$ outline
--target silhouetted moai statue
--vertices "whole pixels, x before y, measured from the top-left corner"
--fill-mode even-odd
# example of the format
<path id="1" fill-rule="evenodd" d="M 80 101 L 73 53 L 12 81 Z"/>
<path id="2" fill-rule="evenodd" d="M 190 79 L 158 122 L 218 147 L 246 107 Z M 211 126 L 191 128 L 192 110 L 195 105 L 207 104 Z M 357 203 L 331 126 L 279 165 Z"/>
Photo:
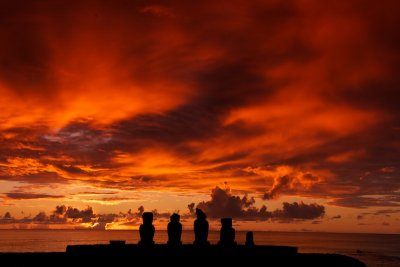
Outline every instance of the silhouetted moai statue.
<path id="1" fill-rule="evenodd" d="M 167 231 L 168 229 L 168 240 L 167 244 L 170 245 L 175 246 L 182 245 L 181 239 L 182 229 L 182 225 L 179 221 L 181 216 L 175 213 L 170 216 L 170 221 L 168 224 Z"/>
<path id="2" fill-rule="evenodd" d="M 153 237 L 154 239 L 155 228 L 152 223 L 153 221 L 153 213 L 151 212 L 144 212 L 142 215 L 143 222 L 144 223 L 140 225 L 139 231 L 140 235 L 140 239 L 139 244 L 142 245 L 152 245 L 154 244 Z"/>
<path id="3" fill-rule="evenodd" d="M 235 230 L 232 226 L 232 218 L 221 218 L 221 224 L 222 226 L 220 232 L 220 241 L 217 243 L 222 246 L 227 247 L 231 246 L 236 245 L 235 238 Z"/>
<path id="4" fill-rule="evenodd" d="M 208 238 L 208 234 L 209 226 L 206 215 L 201 209 L 196 208 L 196 212 L 197 218 L 194 222 L 194 226 L 195 238 L 194 245 L 202 246 L 205 245 L 209 245 Z"/>
<path id="5" fill-rule="evenodd" d="M 248 247 L 253 247 L 254 245 L 253 232 L 249 231 L 251 232 L 247 232 L 246 234 L 246 238 L 245 245 Z"/>

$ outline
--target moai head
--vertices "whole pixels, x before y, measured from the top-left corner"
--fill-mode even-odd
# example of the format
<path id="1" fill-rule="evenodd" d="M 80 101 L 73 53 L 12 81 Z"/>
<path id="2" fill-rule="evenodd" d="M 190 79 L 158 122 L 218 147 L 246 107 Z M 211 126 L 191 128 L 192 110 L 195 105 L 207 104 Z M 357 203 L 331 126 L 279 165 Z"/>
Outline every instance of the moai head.
<path id="1" fill-rule="evenodd" d="M 206 214 L 201 210 L 202 209 L 196 208 L 196 213 L 197 219 L 206 219 Z"/>
<path id="2" fill-rule="evenodd" d="M 232 228 L 232 218 L 221 218 L 221 223 L 222 227 L 227 228 Z"/>
<path id="3" fill-rule="evenodd" d="M 176 213 L 172 214 L 170 217 L 170 221 L 173 222 L 179 222 L 180 220 L 180 215 Z"/>
<path id="4" fill-rule="evenodd" d="M 153 220 L 153 213 L 151 212 L 145 212 L 142 214 L 143 224 L 152 224 Z"/>

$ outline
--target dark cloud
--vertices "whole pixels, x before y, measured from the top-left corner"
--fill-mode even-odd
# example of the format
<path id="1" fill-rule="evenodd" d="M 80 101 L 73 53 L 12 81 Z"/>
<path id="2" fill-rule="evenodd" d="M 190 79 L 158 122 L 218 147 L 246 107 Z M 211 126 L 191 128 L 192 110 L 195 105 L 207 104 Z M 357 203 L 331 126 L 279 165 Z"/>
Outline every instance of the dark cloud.
<path id="1" fill-rule="evenodd" d="M 140 216 L 142 216 L 144 212 L 144 208 L 145 207 L 142 206 L 138 207 L 137 211 L 138 210 L 139 217 Z"/>
<path id="2" fill-rule="evenodd" d="M 92 199 L 93 200 L 98 200 L 108 202 L 117 202 L 133 200 L 137 200 L 139 198 L 137 197 L 102 197 L 104 198 L 100 198 Z"/>
<path id="3" fill-rule="evenodd" d="M 99 216 L 95 214 L 94 213 L 92 207 L 89 206 L 85 209 L 81 209 L 75 208 L 71 206 L 60 205 L 55 207 L 55 209 L 49 217 L 49 222 L 55 222 L 59 223 L 63 222 L 67 222 L 69 219 L 73 221 L 86 223 L 93 222 L 91 221 Z"/>
<path id="4" fill-rule="evenodd" d="M 400 196 L 396 193 L 394 193 L 394 195 L 375 197 L 368 197 L 352 196 L 348 196 L 338 199 L 334 200 L 328 204 L 331 204 L 348 207 L 364 208 L 373 207 L 399 207 L 400 205 Z"/>
<path id="5" fill-rule="evenodd" d="M 113 224 L 120 225 L 136 225 L 140 223 L 141 219 L 140 210 L 138 213 L 134 213 L 130 210 L 126 213 L 121 212 L 118 214 L 111 213 L 101 214 L 96 214 L 90 206 L 84 209 L 80 209 L 70 206 L 60 205 L 55 207 L 55 208 L 49 215 L 42 211 L 37 213 L 34 217 L 29 216 L 18 219 L 14 217 L 8 212 L 0 218 L 0 224 L 6 224 L 17 225 L 18 227 L 33 228 L 38 226 L 35 224 L 41 224 L 40 228 L 52 225 L 63 228 L 70 228 L 71 226 L 80 228 L 99 229 L 106 230 L 108 226 Z M 155 212 L 157 218 L 166 218 L 166 214 Z"/>
<path id="6" fill-rule="evenodd" d="M 199 208 L 206 212 L 208 217 L 212 218 L 229 217 L 236 217 L 241 218 L 246 217 L 246 214 L 250 214 L 255 211 L 257 215 L 257 210 L 254 210 L 252 207 L 255 202 L 254 198 L 250 198 L 246 195 L 241 198 L 238 196 L 233 196 L 228 189 L 225 190 L 217 187 L 212 190 L 211 195 L 211 200 L 206 202 L 202 202 L 197 205 L 197 208 Z"/>
<path id="7" fill-rule="evenodd" d="M 194 214 L 195 208 L 195 203 L 191 203 L 189 204 L 188 205 L 189 213 L 192 214 Z"/>
<path id="8" fill-rule="evenodd" d="M 290 176 L 286 175 L 277 178 L 269 192 L 265 193 L 263 198 L 266 199 L 271 199 L 275 197 L 277 193 L 278 192 L 283 190 L 289 188 L 292 179 Z"/>
<path id="9" fill-rule="evenodd" d="M 97 216 L 93 222 L 92 229 L 105 230 L 107 227 L 107 225 L 113 222 L 118 220 L 118 218 L 122 216 L 119 215 L 110 213 L 112 214 L 101 214 Z"/>
<path id="10" fill-rule="evenodd" d="M 56 206 L 56 207 L 53 213 L 56 215 L 63 215 L 65 214 L 67 209 L 65 205 L 59 205 L 61 206 Z"/>
<path id="11" fill-rule="evenodd" d="M 12 220 L 13 218 L 10 212 L 6 212 L 3 217 L 2 219 L 5 220 Z"/>
<path id="12" fill-rule="evenodd" d="M 5 175 L 0 176 L 0 180 L 13 181 L 18 181 L 31 183 L 38 184 L 47 184 L 62 183 L 66 183 L 66 180 L 56 172 L 39 171 L 38 173 L 30 174 L 25 174 L 17 175 L 13 176 Z"/>
<path id="13" fill-rule="evenodd" d="M 325 207 L 321 205 L 315 204 L 308 204 L 293 202 L 295 203 L 290 203 L 284 202 L 283 205 L 283 209 L 281 210 L 277 210 L 273 212 L 275 218 L 276 217 L 280 218 L 301 219 L 313 219 L 317 218 L 322 217 L 325 215 Z"/>
<path id="14" fill-rule="evenodd" d="M 167 212 L 161 212 L 161 213 L 157 211 L 159 210 L 156 209 L 152 210 L 152 211 L 154 218 L 159 219 L 169 219 L 171 215 L 171 213 Z"/>
<path id="15" fill-rule="evenodd" d="M 57 164 L 59 165 L 54 165 L 58 168 L 69 173 L 75 174 L 79 174 L 88 175 L 88 173 L 81 169 L 77 167 L 69 165 L 65 165 Z"/>
<path id="16" fill-rule="evenodd" d="M 397 214 L 399 213 L 400 215 L 400 209 L 382 209 L 384 210 L 379 210 L 375 212 L 374 211 L 374 215 L 384 215 Z"/>
<path id="17" fill-rule="evenodd" d="M 216 219 L 223 217 L 231 217 L 237 220 L 264 220 L 273 219 L 284 220 L 286 219 L 291 220 L 295 219 L 304 220 L 320 218 L 324 216 L 325 212 L 325 207 L 317 204 L 307 204 L 294 202 L 294 203 L 283 202 L 283 209 L 277 209 L 273 211 L 267 211 L 267 208 L 264 204 L 259 210 L 254 206 L 255 202 L 254 198 L 249 198 L 246 194 L 242 197 L 232 195 L 229 189 L 222 189 L 216 186 L 211 193 L 211 200 L 206 202 L 200 202 L 196 207 L 201 209 L 206 213 L 209 218 Z"/>
<path id="18" fill-rule="evenodd" d="M 69 207 L 66 209 L 65 214 L 66 217 L 69 218 L 76 220 L 77 219 L 81 219 L 83 223 L 84 222 L 90 222 L 93 217 L 95 217 L 92 207 L 89 207 L 89 205 L 86 209 L 82 210 L 76 209 L 78 208 Z"/>
<path id="19" fill-rule="evenodd" d="M 75 194 L 78 195 L 113 195 L 118 193 L 115 192 L 106 192 L 90 191 L 82 191 L 84 192 L 79 192 Z"/>
<path id="20" fill-rule="evenodd" d="M 62 198 L 66 196 L 61 195 L 40 194 L 34 193 L 29 193 L 11 192 L 3 194 L 8 198 L 11 199 L 21 200 L 22 199 L 33 199 L 52 198 Z"/>
<path id="21" fill-rule="evenodd" d="M 32 221 L 37 222 L 48 222 L 49 218 L 46 214 L 45 212 L 39 212 L 38 214 L 33 217 Z"/>

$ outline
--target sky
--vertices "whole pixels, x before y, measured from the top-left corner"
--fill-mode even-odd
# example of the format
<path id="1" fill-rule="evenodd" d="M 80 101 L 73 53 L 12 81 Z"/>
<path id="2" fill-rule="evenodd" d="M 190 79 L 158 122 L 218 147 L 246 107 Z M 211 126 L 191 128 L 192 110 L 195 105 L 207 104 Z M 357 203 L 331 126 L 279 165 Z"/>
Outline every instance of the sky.
<path id="1" fill-rule="evenodd" d="M 289 1 L 212 1 L 90 0 L 86 1 L 48 0 L 29 1 L 5 0 L 0 5 L 0 229 L 64 228 L 138 229 L 143 211 L 154 211 L 156 227 L 164 228 L 171 213 L 178 212 L 186 230 L 192 228 L 195 207 L 206 211 L 212 228 L 219 229 L 219 217 L 232 217 L 237 230 L 400 233 L 400 75 L 400 36 L 398 32 L 400 4 L 396 1 L 313 1 L 309 0 Z"/>

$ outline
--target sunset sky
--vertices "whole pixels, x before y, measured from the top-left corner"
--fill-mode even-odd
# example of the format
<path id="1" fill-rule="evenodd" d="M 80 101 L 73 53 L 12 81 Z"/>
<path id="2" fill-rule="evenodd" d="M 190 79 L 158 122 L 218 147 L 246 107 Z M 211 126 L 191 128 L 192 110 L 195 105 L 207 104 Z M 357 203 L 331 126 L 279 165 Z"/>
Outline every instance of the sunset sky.
<path id="1" fill-rule="evenodd" d="M 0 5 L 0 228 L 63 228 L 138 229 L 141 212 L 156 210 L 156 227 L 163 229 L 171 213 L 180 211 L 185 229 L 192 227 L 194 207 L 203 208 L 213 228 L 219 228 L 218 217 L 232 216 L 237 230 L 311 231 L 400 233 L 400 5 L 398 1 L 317 1 L 249 1 L 245 0 L 213 1 L 89 0 L 85 1 L 49 0 L 28 1 L 4 0 Z"/>

